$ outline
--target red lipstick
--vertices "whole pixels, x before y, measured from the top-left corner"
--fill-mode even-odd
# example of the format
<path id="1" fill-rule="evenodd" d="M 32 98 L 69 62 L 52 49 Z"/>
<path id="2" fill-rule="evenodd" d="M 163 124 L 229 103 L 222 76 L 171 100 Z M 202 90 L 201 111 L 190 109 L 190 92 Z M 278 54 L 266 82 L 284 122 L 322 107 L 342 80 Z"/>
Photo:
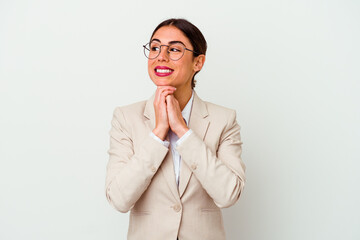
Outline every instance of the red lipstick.
<path id="1" fill-rule="evenodd" d="M 171 75 L 174 71 L 174 70 L 168 67 L 164 66 L 156 66 L 154 70 L 156 76 L 163 77 L 165 77 Z"/>

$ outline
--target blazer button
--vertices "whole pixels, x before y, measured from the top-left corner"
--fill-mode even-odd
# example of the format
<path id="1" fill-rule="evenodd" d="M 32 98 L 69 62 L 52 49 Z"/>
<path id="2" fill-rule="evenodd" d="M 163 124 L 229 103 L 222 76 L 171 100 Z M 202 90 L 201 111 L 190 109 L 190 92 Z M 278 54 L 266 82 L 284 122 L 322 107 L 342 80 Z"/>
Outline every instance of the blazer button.
<path id="1" fill-rule="evenodd" d="M 151 166 L 151 171 L 154 172 L 156 172 L 156 168 L 153 166 L 152 168 Z"/>
<path id="2" fill-rule="evenodd" d="M 197 166 L 196 164 L 192 164 L 191 166 L 192 170 L 196 170 Z"/>
<path id="3" fill-rule="evenodd" d="M 181 209 L 180 205 L 176 204 L 178 205 L 174 205 L 173 207 L 174 211 L 179 212 Z"/>

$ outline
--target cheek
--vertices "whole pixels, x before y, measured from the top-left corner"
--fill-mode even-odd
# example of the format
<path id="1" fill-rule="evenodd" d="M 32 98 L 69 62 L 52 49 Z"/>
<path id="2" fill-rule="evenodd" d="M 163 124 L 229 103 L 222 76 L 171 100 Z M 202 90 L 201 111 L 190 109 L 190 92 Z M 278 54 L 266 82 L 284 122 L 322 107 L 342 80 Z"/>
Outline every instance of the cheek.
<path id="1" fill-rule="evenodd" d="M 148 64 L 148 73 L 151 74 L 153 73 L 153 70 L 152 63 L 149 59 Z"/>
<path id="2" fill-rule="evenodd" d="M 193 73 L 193 66 L 191 64 L 187 63 L 181 66 L 181 74 L 183 75 L 187 75 L 185 76 L 190 75 Z"/>
<path id="3" fill-rule="evenodd" d="M 180 60 L 184 60 L 181 63 L 182 67 L 184 71 L 190 72 L 194 70 L 193 66 L 194 64 L 192 56 L 186 56 L 186 58 L 182 57 L 185 58 Z"/>

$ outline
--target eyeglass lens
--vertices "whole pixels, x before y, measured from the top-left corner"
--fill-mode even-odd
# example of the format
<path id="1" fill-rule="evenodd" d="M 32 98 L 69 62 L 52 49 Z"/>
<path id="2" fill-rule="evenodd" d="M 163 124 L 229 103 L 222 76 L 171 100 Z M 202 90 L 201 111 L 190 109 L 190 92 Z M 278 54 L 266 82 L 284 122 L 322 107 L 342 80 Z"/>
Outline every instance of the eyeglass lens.
<path id="1" fill-rule="evenodd" d="M 164 47 L 168 49 L 163 49 L 163 51 L 167 51 L 169 55 L 169 58 L 173 60 L 177 60 L 181 58 L 183 55 L 185 50 L 185 46 L 180 43 L 176 43 L 168 45 L 162 45 L 158 42 L 154 41 L 152 42 L 147 44 L 144 49 L 145 54 L 149 59 L 153 59 L 157 57 L 160 53 L 161 49 L 161 47 Z"/>

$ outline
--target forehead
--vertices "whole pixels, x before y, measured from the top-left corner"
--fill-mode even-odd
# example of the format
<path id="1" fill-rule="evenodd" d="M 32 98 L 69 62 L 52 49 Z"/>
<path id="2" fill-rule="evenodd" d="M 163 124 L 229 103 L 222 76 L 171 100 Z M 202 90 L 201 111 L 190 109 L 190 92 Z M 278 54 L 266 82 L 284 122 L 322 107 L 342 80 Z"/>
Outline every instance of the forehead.
<path id="1" fill-rule="evenodd" d="M 162 27 L 156 31 L 151 40 L 154 39 L 159 39 L 163 44 L 167 44 L 170 42 L 176 41 L 180 41 L 184 43 L 187 46 L 191 46 L 191 44 L 189 40 L 182 31 L 177 28 L 173 26 L 165 26 L 163 27 Z"/>

